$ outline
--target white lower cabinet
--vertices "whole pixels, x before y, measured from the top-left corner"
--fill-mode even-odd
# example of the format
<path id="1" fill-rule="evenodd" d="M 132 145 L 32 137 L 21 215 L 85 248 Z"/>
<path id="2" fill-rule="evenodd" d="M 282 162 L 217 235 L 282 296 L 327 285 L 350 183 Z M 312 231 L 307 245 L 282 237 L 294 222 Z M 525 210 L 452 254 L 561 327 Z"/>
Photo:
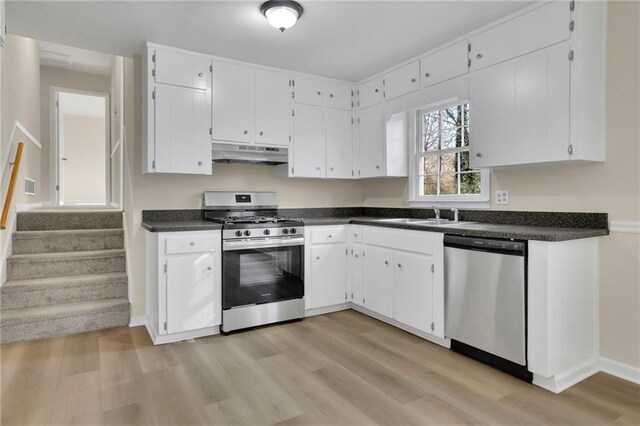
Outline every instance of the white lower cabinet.
<path id="1" fill-rule="evenodd" d="M 394 272 L 393 280 L 394 284 L 394 318 L 398 321 L 422 331 L 431 332 L 433 292 L 433 274 L 432 270 L 433 262 L 432 256 L 418 253 L 395 251 L 394 256 L 394 262 L 393 266 Z"/>
<path id="2" fill-rule="evenodd" d="M 323 308 L 348 302 L 347 285 L 347 272 L 348 252 L 346 238 L 347 225 L 337 226 L 306 227 L 305 232 L 305 303 L 307 309 Z"/>
<path id="3" fill-rule="evenodd" d="M 155 345 L 218 333 L 221 322 L 221 240 L 220 231 L 195 231 L 193 232 L 165 232 L 161 233 L 147 232 L 146 239 L 147 265 L 147 328 Z"/>
<path id="4" fill-rule="evenodd" d="M 394 294 L 393 279 L 393 270 L 392 266 L 393 258 L 393 250 L 374 246 L 370 246 L 364 245 L 362 265 L 363 271 L 363 306 L 379 314 L 389 317 L 393 317 L 393 298 Z"/>

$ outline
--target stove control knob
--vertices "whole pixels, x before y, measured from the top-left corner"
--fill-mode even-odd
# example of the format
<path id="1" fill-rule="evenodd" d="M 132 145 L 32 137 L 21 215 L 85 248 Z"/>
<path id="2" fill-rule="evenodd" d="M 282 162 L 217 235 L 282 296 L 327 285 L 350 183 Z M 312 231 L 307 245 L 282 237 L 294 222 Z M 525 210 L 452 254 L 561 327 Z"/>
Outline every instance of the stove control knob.
<path id="1" fill-rule="evenodd" d="M 239 230 L 235 232 L 235 235 L 239 237 L 240 237 L 244 234 L 241 233 L 243 232 Z"/>
<path id="2" fill-rule="evenodd" d="M 286 235 L 287 234 L 289 233 L 289 230 L 285 228 L 285 229 L 282 230 L 282 233 Z"/>
<path id="3" fill-rule="evenodd" d="M 245 236 L 249 236 L 251 235 L 251 231 L 247 230 L 245 230 L 244 233 Z"/>
<path id="4" fill-rule="evenodd" d="M 296 234 L 297 232 L 296 228 L 291 228 L 290 231 L 291 234 Z"/>
<path id="5" fill-rule="evenodd" d="M 271 231 L 268 229 L 264 229 L 263 234 L 266 235 L 270 235 Z"/>

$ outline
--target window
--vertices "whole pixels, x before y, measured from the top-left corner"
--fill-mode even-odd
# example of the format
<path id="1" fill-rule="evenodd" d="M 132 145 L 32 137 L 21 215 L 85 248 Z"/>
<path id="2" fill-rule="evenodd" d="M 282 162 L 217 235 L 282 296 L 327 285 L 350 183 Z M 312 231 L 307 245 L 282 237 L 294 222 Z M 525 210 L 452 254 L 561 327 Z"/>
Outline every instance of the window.
<path id="1" fill-rule="evenodd" d="M 476 169 L 471 169 L 469 163 L 469 126 L 470 110 L 469 103 L 464 102 L 435 109 L 434 108 L 418 110 L 416 114 L 416 142 L 415 157 L 411 175 L 413 201 L 475 202 L 488 200 L 488 172 Z"/>

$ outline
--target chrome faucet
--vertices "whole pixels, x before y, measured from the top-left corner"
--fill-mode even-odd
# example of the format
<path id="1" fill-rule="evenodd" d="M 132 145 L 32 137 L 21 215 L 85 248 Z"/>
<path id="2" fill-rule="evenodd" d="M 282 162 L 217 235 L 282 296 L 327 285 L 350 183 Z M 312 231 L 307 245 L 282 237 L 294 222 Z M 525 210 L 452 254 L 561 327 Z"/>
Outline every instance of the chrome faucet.
<path id="1" fill-rule="evenodd" d="M 437 206 L 433 206 L 433 208 L 435 215 L 435 219 L 440 219 L 440 210 Z"/>
<path id="2" fill-rule="evenodd" d="M 459 221 L 459 212 L 457 208 L 452 208 L 451 210 L 454 214 L 454 221 L 457 222 Z"/>

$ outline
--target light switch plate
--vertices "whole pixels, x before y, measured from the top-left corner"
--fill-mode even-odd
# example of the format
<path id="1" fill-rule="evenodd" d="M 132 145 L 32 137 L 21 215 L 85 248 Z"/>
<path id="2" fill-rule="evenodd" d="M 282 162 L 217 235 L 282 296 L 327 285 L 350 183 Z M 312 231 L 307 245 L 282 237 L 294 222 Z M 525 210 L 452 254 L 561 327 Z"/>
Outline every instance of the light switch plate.
<path id="1" fill-rule="evenodd" d="M 506 205 L 509 204 L 509 192 L 507 191 L 496 191 L 496 204 Z"/>

